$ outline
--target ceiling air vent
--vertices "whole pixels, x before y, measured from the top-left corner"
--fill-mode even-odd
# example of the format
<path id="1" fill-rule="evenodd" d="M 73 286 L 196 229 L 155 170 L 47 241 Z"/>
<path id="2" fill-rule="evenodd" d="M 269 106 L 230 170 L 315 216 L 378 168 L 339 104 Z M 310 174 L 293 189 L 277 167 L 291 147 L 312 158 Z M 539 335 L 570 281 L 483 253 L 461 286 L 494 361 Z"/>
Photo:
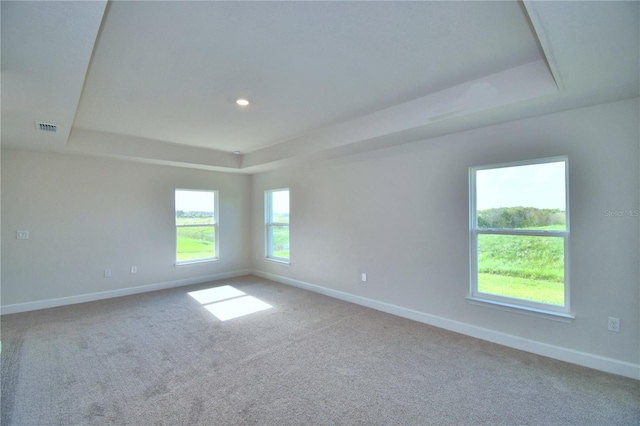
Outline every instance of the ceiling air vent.
<path id="1" fill-rule="evenodd" d="M 37 122 L 36 123 L 36 129 L 47 132 L 57 132 L 57 125 L 49 123 Z"/>

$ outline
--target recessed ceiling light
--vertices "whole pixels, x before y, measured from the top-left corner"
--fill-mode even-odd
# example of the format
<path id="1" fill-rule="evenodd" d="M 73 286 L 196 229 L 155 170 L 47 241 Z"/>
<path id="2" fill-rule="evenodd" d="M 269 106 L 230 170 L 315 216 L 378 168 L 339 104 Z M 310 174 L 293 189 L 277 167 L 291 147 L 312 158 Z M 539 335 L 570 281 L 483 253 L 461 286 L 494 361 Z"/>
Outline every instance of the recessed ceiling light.
<path id="1" fill-rule="evenodd" d="M 235 150 L 237 151 L 233 151 L 233 154 L 238 155 L 242 152 Z"/>
<path id="2" fill-rule="evenodd" d="M 247 99 L 243 98 L 240 98 L 236 100 L 236 104 L 240 106 L 247 106 L 249 105 L 249 101 Z"/>

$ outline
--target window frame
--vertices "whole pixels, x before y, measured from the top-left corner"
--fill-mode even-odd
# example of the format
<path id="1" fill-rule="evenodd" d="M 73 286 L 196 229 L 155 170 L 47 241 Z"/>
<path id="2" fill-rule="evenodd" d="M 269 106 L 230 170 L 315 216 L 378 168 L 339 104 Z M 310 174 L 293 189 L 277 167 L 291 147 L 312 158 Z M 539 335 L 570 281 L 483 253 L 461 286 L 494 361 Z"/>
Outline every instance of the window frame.
<path id="1" fill-rule="evenodd" d="M 180 266 L 217 261 L 220 259 L 219 250 L 219 215 L 218 190 L 209 190 L 182 188 L 176 188 L 174 191 L 174 214 L 175 236 L 175 265 Z M 179 225 L 177 222 L 177 207 L 176 196 L 178 191 L 185 191 L 205 193 L 210 193 L 213 197 L 213 205 L 214 211 L 212 224 L 197 224 Z M 214 242 L 214 255 L 206 257 L 182 260 L 178 260 L 178 233 L 180 228 L 213 228 Z"/>
<path id="2" fill-rule="evenodd" d="M 283 228 L 286 227 L 289 231 L 289 248 L 290 246 L 290 217 L 288 217 L 288 221 L 286 224 L 282 222 L 276 222 L 273 220 L 272 195 L 278 192 L 287 192 L 290 200 L 290 188 L 281 188 L 279 189 L 265 190 L 264 199 L 265 239 L 265 259 L 268 260 L 281 263 L 290 264 L 290 253 L 288 258 L 273 255 L 273 245 L 272 236 L 274 227 L 279 227 Z"/>
<path id="3" fill-rule="evenodd" d="M 473 302 L 477 302 L 516 312 L 526 312 L 568 319 L 573 319 L 574 315 L 570 311 L 570 256 L 569 252 L 570 242 L 569 165 L 567 156 L 552 157 L 469 167 L 469 197 L 470 283 L 468 299 Z M 566 225 L 565 230 L 533 230 L 498 228 L 478 228 L 477 223 L 477 199 L 476 175 L 478 171 L 502 168 L 533 165 L 539 165 L 559 162 L 564 162 L 565 206 Z M 494 294 L 481 292 L 478 288 L 478 235 L 499 235 L 532 236 L 563 238 L 564 246 L 564 305 L 556 305 Z"/>

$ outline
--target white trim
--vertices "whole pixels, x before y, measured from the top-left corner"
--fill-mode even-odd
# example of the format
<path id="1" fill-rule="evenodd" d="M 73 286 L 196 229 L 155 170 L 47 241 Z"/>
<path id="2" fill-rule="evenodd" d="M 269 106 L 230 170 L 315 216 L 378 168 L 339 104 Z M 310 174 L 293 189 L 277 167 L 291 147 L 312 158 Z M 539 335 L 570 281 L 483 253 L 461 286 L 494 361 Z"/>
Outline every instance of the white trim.
<path id="1" fill-rule="evenodd" d="M 570 323 L 575 319 L 575 315 L 568 313 L 547 310 L 521 305 L 516 305 L 491 299 L 485 299 L 468 295 L 467 299 L 470 304 L 492 308 L 500 310 L 542 318 L 561 322 Z"/>
<path id="2" fill-rule="evenodd" d="M 246 269 L 224 273 L 197 277 L 159 283 L 113 290 L 78 295 L 51 299 L 0 306 L 0 314 L 3 315 L 57 307 L 124 296 L 191 285 L 224 279 L 233 278 L 252 274 L 251 270 Z"/>
<path id="3" fill-rule="evenodd" d="M 265 272 L 254 270 L 253 275 L 335 298 L 427 324 L 448 330 L 513 348 L 598 370 L 640 380 L 640 364 L 635 364 L 610 358 L 543 343 L 453 320 L 425 313 L 352 294 Z"/>
<path id="4" fill-rule="evenodd" d="M 291 263 L 289 259 L 274 257 L 265 257 L 264 260 L 267 261 L 282 264 L 286 265 L 290 265 Z"/>
<path id="5" fill-rule="evenodd" d="M 220 260 L 221 259 L 215 257 L 211 257 L 209 258 L 200 258 L 192 260 L 186 260 L 178 262 L 177 262 L 173 265 L 177 268 L 178 268 L 191 265 L 195 265 L 205 263 L 219 262 Z"/>

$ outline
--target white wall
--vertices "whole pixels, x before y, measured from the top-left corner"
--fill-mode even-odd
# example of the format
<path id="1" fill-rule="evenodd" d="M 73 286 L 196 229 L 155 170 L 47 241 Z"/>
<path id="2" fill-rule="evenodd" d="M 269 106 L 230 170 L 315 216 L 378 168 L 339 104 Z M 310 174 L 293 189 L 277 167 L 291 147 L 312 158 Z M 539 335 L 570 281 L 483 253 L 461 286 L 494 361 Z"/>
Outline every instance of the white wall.
<path id="1" fill-rule="evenodd" d="M 253 271 L 262 275 L 475 336 L 608 371 L 640 378 L 640 229 L 638 217 L 607 217 L 604 211 L 640 209 L 640 159 L 639 104 L 637 99 L 522 120 L 334 160 L 250 176 L 55 154 L 1 150 L 2 313 L 49 306 L 171 286 Z M 468 293 L 468 170 L 470 166 L 560 155 L 569 155 L 571 218 L 571 289 L 573 322 L 565 323 L 472 305 L 464 298 Z M 176 269 L 174 263 L 173 192 L 175 188 L 218 189 L 220 204 L 221 261 Z M 263 190 L 285 187 L 291 188 L 291 266 L 264 261 Z M 621 318 L 621 333 L 606 331 L 608 315 Z M 29 230 L 30 240 L 17 241 L 15 231 Z M 112 268 L 113 277 L 103 278 L 103 268 Z M 368 283 L 359 283 L 360 272 L 368 273 Z M 128 273 L 132 265 L 139 267 L 136 275 Z"/>
<path id="2" fill-rule="evenodd" d="M 639 217 L 606 217 L 605 210 L 639 210 L 639 111 L 637 99 L 512 122 L 298 168 L 284 169 L 254 176 L 252 184 L 253 223 L 252 265 L 258 274 L 494 341 L 626 375 L 638 376 L 640 360 Z M 570 264 L 573 322 L 566 323 L 473 305 L 466 300 L 469 286 L 468 167 L 478 165 L 555 156 L 569 155 L 571 226 Z M 290 187 L 291 265 L 283 265 L 263 260 L 263 214 L 261 208 L 264 189 Z M 607 316 L 621 318 L 621 333 L 607 332 Z M 358 282 L 362 271 L 369 275 L 366 283 Z"/>
<path id="3" fill-rule="evenodd" d="M 43 307 L 92 299 L 82 295 L 116 295 L 201 281 L 209 278 L 250 272 L 250 231 L 247 226 L 250 219 L 250 176 L 126 162 L 77 156 L 9 150 L 2 150 L 2 177 L 2 288 L 1 293 L 3 312 Z M 175 268 L 174 192 L 176 188 L 210 189 L 219 191 L 220 261 Z M 16 230 L 29 230 L 29 240 L 16 240 Z M 104 268 L 112 269 L 112 278 L 104 278 Z M 130 266 L 137 266 L 137 274 L 130 274 Z"/>

